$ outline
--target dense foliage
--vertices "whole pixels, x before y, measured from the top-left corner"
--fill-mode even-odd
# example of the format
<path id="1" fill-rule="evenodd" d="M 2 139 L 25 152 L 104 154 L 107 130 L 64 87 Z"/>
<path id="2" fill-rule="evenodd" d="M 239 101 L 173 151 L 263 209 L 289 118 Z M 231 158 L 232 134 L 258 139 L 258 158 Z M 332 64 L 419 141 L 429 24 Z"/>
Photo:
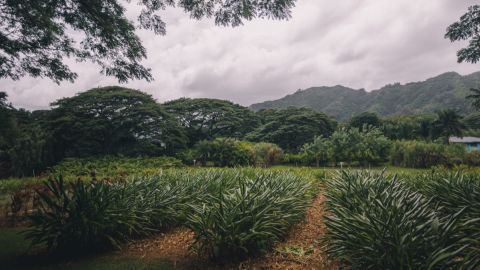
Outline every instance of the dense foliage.
<path id="1" fill-rule="evenodd" d="M 423 115 L 395 116 L 380 118 L 374 112 L 363 112 L 342 123 L 338 123 L 327 115 L 306 108 L 267 109 L 254 112 L 243 106 L 224 100 L 183 98 L 159 104 L 150 96 L 140 91 L 119 87 L 93 88 L 70 98 L 64 98 L 52 103 L 53 109 L 30 112 L 15 108 L 8 103 L 4 92 L 0 96 L 0 177 L 19 176 L 39 176 L 65 158 L 98 158 L 104 156 L 147 157 L 170 156 L 178 158 L 186 165 L 223 166 L 259 166 L 266 167 L 279 163 L 300 165 L 337 165 L 340 161 L 349 166 L 363 166 L 378 165 L 388 160 L 388 149 L 393 142 L 399 140 L 418 141 L 417 145 L 427 144 L 436 149 L 443 149 L 438 143 L 448 144 L 450 136 L 480 136 L 480 118 L 477 113 L 469 114 L 464 118 L 453 110 L 439 110 L 437 114 Z M 424 152 L 402 154 L 399 149 L 389 156 L 392 164 L 413 167 L 425 167 L 463 163 L 473 166 L 480 164 L 477 153 L 461 153 L 435 154 L 423 146 Z M 403 159 L 416 159 L 420 162 L 408 162 Z M 409 149 L 400 149 L 406 153 Z"/>
<path id="2" fill-rule="evenodd" d="M 465 129 L 465 126 L 462 121 L 462 117 L 452 110 L 448 109 L 437 112 L 437 117 L 433 124 L 436 134 L 443 139 L 444 143 L 449 144 L 449 138 L 452 136 L 463 137 L 463 129 Z"/>
<path id="3" fill-rule="evenodd" d="M 186 145 L 186 139 L 183 131 L 176 123 L 175 119 L 148 95 L 140 91 L 116 87 L 94 88 L 71 98 L 64 98 L 52 104 L 54 108 L 48 118 L 48 128 L 55 142 L 53 153 L 60 157 L 82 157 L 96 155 L 120 154 L 133 155 L 158 155 L 168 153 L 173 153 Z"/>
<path id="4" fill-rule="evenodd" d="M 296 108 L 290 107 L 290 108 L 279 110 L 267 110 L 259 112 L 262 121 L 262 125 L 252 132 L 246 135 L 246 139 L 251 141 L 275 143 L 283 149 L 290 151 L 297 151 L 306 143 L 312 141 L 314 136 L 330 136 L 336 128 L 336 122 L 326 115 L 322 113 L 318 113 L 310 109 L 302 108 Z"/>
<path id="5" fill-rule="evenodd" d="M 381 124 L 381 120 L 376 113 L 369 112 L 365 112 L 354 116 L 350 119 L 348 123 L 349 127 L 360 129 L 362 129 L 365 127 L 379 127 Z"/>
<path id="6" fill-rule="evenodd" d="M 466 218 L 465 214 L 472 211 L 462 207 L 465 203 L 453 206 L 450 201 L 457 200 L 457 196 L 446 192 L 450 187 L 454 190 L 460 190 L 464 187 L 478 187 L 472 189 L 476 195 L 465 197 L 467 204 L 477 205 L 479 198 L 476 193 L 480 182 L 465 182 L 457 176 L 452 180 L 436 179 L 428 184 L 426 195 L 412 189 L 400 179 L 389 177 L 379 173 L 361 172 L 344 172 L 327 183 L 327 215 L 324 220 L 328 230 L 326 237 L 327 253 L 353 269 L 473 269 L 480 263 L 478 255 L 478 227 L 480 218 Z"/>
<path id="7" fill-rule="evenodd" d="M 394 143 L 390 153 L 390 161 L 391 165 L 418 168 L 428 168 L 437 165 L 448 165 L 450 166 L 462 163 L 466 153 L 464 146 L 460 145 L 449 145 L 417 141 L 398 141 Z"/>
<path id="8" fill-rule="evenodd" d="M 467 13 L 461 16 L 459 21 L 452 24 L 447 28 L 447 32 L 444 37 L 449 39 L 453 42 L 456 41 L 460 41 L 469 40 L 468 47 L 460 49 L 457 53 L 458 62 L 468 62 L 475 63 L 480 60 L 480 33 L 479 29 L 480 25 L 480 5 L 474 5 L 469 7 Z"/>
<path id="9" fill-rule="evenodd" d="M 250 143 L 244 142 L 229 138 L 218 138 L 211 141 L 202 141 L 195 145 L 195 152 L 196 159 L 204 165 L 210 162 L 215 166 L 224 167 L 247 166 L 252 164 L 252 156 Z"/>
<path id="10" fill-rule="evenodd" d="M 231 138 L 217 138 L 210 141 L 205 140 L 198 142 L 193 148 L 179 153 L 178 157 L 182 159 L 184 163 L 189 164 L 200 164 L 204 166 L 217 166 L 224 167 L 247 166 L 269 167 L 280 162 L 283 155 L 283 150 L 277 145 L 270 143 L 255 143 L 246 141 L 242 141 Z"/>
<path id="11" fill-rule="evenodd" d="M 190 147 L 201 140 L 211 140 L 217 137 L 230 137 L 239 139 L 258 126 L 258 120 L 252 111 L 244 107 L 229 101 L 210 99 L 192 99 L 182 98 L 176 100 L 170 101 L 163 104 L 167 111 L 177 119 L 179 123 L 186 131 L 189 140 L 188 143 Z"/>
<path id="12" fill-rule="evenodd" d="M 159 13 L 169 7 L 180 7 L 193 18 L 215 17 L 215 24 L 237 26 L 242 24 L 244 20 L 250 20 L 257 18 L 288 19 L 295 0 L 241 1 L 225 1 L 145 0 L 135 1 L 141 8 L 138 17 L 138 26 L 133 23 L 127 16 L 130 1 L 108 0 L 91 0 L 87 1 L 73 0 L 38 0 L 34 1 L 2 0 L 0 4 L 0 48 L 3 53 L 0 59 L 0 78 L 10 78 L 15 80 L 27 75 L 35 77 L 47 77 L 58 83 L 64 80 L 72 81 L 78 77 L 63 60 L 68 57 L 80 61 L 90 61 L 100 66 L 103 74 L 116 77 L 121 83 L 133 79 L 141 79 L 152 80 L 151 70 L 141 65 L 140 61 L 146 58 L 146 51 L 135 32 L 136 28 L 152 30 L 156 34 L 166 34 L 166 26 Z"/>
<path id="13" fill-rule="evenodd" d="M 386 160 L 388 155 L 391 143 L 382 133 L 381 131 L 375 128 L 364 126 L 363 132 L 355 128 L 344 128 L 336 131 L 328 138 L 320 137 L 316 137 L 312 143 L 304 144 L 304 151 L 316 161 L 317 166 L 322 162 L 331 162 L 335 163 L 340 162 L 357 162 L 363 165 L 373 164 L 377 164 Z"/>
<path id="14" fill-rule="evenodd" d="M 382 123 L 380 128 L 386 137 L 392 140 L 428 140 L 435 139 L 439 136 L 435 132 L 434 126 L 435 116 L 431 115 L 406 115 L 402 116 L 393 116 L 382 119 Z"/>

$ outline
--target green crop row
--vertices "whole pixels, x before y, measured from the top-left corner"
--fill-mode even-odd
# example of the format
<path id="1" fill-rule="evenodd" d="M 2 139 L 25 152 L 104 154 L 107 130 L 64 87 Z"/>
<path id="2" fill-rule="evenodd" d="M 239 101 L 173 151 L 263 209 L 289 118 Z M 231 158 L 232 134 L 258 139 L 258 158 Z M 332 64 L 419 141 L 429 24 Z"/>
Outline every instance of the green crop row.
<path id="1" fill-rule="evenodd" d="M 132 239 L 145 236 L 171 226 L 185 225 L 195 233 L 195 248 L 200 252 L 216 259 L 239 257 L 266 250 L 286 233 L 289 227 L 303 217 L 313 195 L 313 180 L 290 172 L 255 169 L 214 169 L 210 170 L 168 170 L 156 175 L 134 177 L 127 180 L 114 182 L 100 181 L 66 183 L 60 178 L 48 181 L 43 191 L 39 192 L 42 207 L 30 217 L 33 225 L 26 234 L 35 244 L 44 244 L 53 252 L 79 252 L 113 248 Z"/>
<path id="2" fill-rule="evenodd" d="M 330 256 L 353 269 L 476 269 L 480 263 L 480 217 L 479 213 L 480 199 L 480 182 L 478 176 L 471 174 L 467 175 L 439 173 L 428 173 L 417 175 L 390 176 L 377 172 L 342 172 L 326 183 L 326 201 L 327 215 L 324 220 L 328 230 L 325 240 L 327 252 Z"/>

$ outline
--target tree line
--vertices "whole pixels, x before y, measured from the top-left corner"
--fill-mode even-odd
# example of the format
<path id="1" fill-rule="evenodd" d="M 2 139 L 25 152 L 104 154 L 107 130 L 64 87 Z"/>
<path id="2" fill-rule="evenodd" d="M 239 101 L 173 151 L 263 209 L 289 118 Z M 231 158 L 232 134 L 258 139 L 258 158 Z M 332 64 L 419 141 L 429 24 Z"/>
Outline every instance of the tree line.
<path id="1" fill-rule="evenodd" d="M 318 164 L 325 162 L 359 162 L 364 165 L 379 163 L 388 160 L 391 141 L 402 140 L 416 140 L 448 144 L 449 136 L 475 135 L 475 130 L 480 130 L 480 115 L 476 113 L 463 117 L 451 110 L 438 111 L 437 115 L 418 115 L 381 118 L 376 114 L 368 112 L 353 116 L 348 122 L 340 123 L 325 114 L 305 108 L 267 109 L 256 112 L 230 101 L 204 98 L 196 99 L 182 98 L 160 104 L 149 95 L 137 90 L 113 86 L 90 89 L 73 97 L 59 99 L 51 104 L 51 109 L 32 111 L 14 108 L 8 101 L 5 93 L 0 93 L 0 177 L 38 174 L 65 158 L 76 157 L 80 158 L 110 155 L 137 156 L 174 156 L 189 164 L 197 163 L 206 165 L 209 161 L 215 166 L 259 165 L 265 166 L 278 161 L 280 156 L 287 163 Z"/>

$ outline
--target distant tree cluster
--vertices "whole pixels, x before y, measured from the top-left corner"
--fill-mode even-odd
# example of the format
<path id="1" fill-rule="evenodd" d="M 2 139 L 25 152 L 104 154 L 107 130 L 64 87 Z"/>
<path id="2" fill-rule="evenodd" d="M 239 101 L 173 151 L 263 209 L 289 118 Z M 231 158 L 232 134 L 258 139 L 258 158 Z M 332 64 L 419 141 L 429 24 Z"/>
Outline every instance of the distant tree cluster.
<path id="1" fill-rule="evenodd" d="M 265 167 L 280 163 L 311 165 L 329 164 L 333 165 L 343 162 L 347 164 L 373 165 L 388 161 L 397 160 L 395 164 L 414 164 L 400 159 L 400 146 L 410 147 L 404 153 L 413 153 L 422 149 L 434 149 L 443 157 L 437 160 L 452 160 L 451 156 L 463 160 L 464 156 L 446 155 L 439 144 L 447 145 L 451 136 L 473 135 L 480 134 L 480 116 L 478 112 L 463 117 L 451 110 L 438 111 L 436 115 L 413 115 L 382 118 L 371 112 L 361 113 L 344 122 L 339 123 L 325 114 L 307 108 L 265 109 L 255 112 L 243 106 L 225 100 L 182 98 L 158 104 L 151 96 L 137 90 L 111 86 L 91 89 L 73 97 L 60 99 L 52 103 L 52 109 L 32 112 L 14 108 L 8 101 L 6 93 L 0 93 L 0 178 L 12 175 L 37 175 L 65 158 L 80 158 L 118 155 L 130 157 L 149 156 L 171 156 L 182 160 L 185 164 L 211 166 L 260 166 Z M 477 156 L 469 155 L 470 164 L 476 163 Z M 395 144 L 394 141 L 413 141 L 408 144 Z M 414 154 L 401 154 L 408 158 Z M 430 164 L 435 162 L 423 162 L 422 164 Z"/>

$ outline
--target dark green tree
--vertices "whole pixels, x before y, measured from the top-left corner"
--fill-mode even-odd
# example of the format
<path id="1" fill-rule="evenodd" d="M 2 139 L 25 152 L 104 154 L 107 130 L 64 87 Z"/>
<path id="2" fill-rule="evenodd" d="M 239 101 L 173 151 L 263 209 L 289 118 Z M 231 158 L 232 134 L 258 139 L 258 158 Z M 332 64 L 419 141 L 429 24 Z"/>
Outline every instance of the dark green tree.
<path id="1" fill-rule="evenodd" d="M 320 135 L 321 136 L 316 136 L 313 141 L 313 142 L 305 144 L 303 147 L 303 149 L 307 155 L 311 156 L 315 159 L 315 163 L 318 168 L 320 166 L 320 162 L 325 162 L 329 160 L 331 160 L 333 154 L 332 151 L 333 148 L 329 139 L 324 137 Z"/>
<path id="2" fill-rule="evenodd" d="M 350 128 L 357 128 L 361 130 L 366 126 L 373 127 L 378 127 L 381 125 L 381 121 L 377 114 L 373 112 L 363 112 L 363 113 L 356 115 L 350 119 L 349 124 Z"/>
<path id="3" fill-rule="evenodd" d="M 434 122 L 434 132 L 437 137 L 442 137 L 445 144 L 449 144 L 449 140 L 450 136 L 463 136 L 463 131 L 466 127 L 462 121 L 462 117 L 454 111 L 449 109 L 447 109 L 437 112 L 437 118 Z"/>
<path id="4" fill-rule="evenodd" d="M 102 75 L 115 76 L 121 83 L 131 79 L 145 79 L 149 81 L 153 79 L 149 69 L 141 65 L 140 61 L 146 57 L 146 51 L 135 32 L 136 28 L 152 30 L 156 34 L 166 34 L 166 25 L 158 13 L 169 7 L 179 6 L 193 18 L 215 17 L 215 24 L 224 26 L 228 25 L 235 26 L 241 25 L 243 21 L 259 18 L 286 19 L 290 17 L 290 11 L 296 0 L 265 0 L 261 1 L 227 0 L 136 0 L 142 7 L 136 26 L 126 15 L 126 6 L 130 0 L 0 0 L 0 49 L 3 53 L 0 57 L 0 78 L 10 78 L 15 80 L 27 75 L 35 77 L 47 77 L 58 83 L 64 80 L 73 81 L 77 76 L 64 61 L 64 58 L 70 58 L 80 61 L 90 61 L 100 66 Z"/>
<path id="5" fill-rule="evenodd" d="M 473 130 L 480 130 L 480 112 L 475 112 L 465 116 L 463 119 L 463 121 L 468 129 Z"/>
<path id="6" fill-rule="evenodd" d="M 42 129 L 41 129 L 36 125 L 32 125 L 22 131 L 20 135 L 8 151 L 9 159 L 11 163 L 11 174 L 18 176 L 35 176 L 40 174 L 49 165 L 51 165 L 50 150 L 48 143 L 48 138 Z"/>
<path id="7" fill-rule="evenodd" d="M 203 98 L 197 99 L 183 98 L 164 103 L 166 110 L 178 120 L 181 126 L 186 129 L 189 140 L 190 147 L 201 140 L 211 140 L 218 137 L 242 138 L 245 134 L 253 130 L 259 125 L 259 121 L 255 114 L 247 108 L 226 100 L 210 99 Z"/>
<path id="8" fill-rule="evenodd" d="M 118 87 L 104 87 L 102 88 L 95 88 L 70 98 L 65 98 L 52 103 L 53 109 L 46 124 L 55 143 L 54 153 L 57 160 L 66 156 L 71 157 L 78 157 L 94 155 L 124 154 L 129 155 L 149 155 L 172 154 L 178 149 L 183 148 L 186 142 L 186 138 L 182 129 L 177 124 L 174 118 L 167 113 L 151 96 L 137 90 Z"/>
<path id="9" fill-rule="evenodd" d="M 7 94 L 4 92 L 0 92 L 0 179 L 8 176 L 10 172 L 10 159 L 7 151 L 13 145 L 15 138 L 18 134 L 18 129 L 16 120 L 14 117 L 14 111 L 10 104 L 7 101 Z"/>
<path id="10" fill-rule="evenodd" d="M 263 115 L 265 117 L 262 121 L 264 124 L 246 136 L 247 140 L 262 142 L 268 142 L 277 144 L 283 149 L 293 152 L 298 151 L 306 143 L 313 141 L 314 137 L 320 135 L 327 137 L 332 134 L 336 126 L 336 122 L 323 113 L 319 113 L 307 108 L 298 108 L 291 107 L 281 110 L 268 110 L 268 114 L 264 110 L 259 111 L 259 115 Z"/>
<path id="11" fill-rule="evenodd" d="M 447 32 L 445 37 L 451 40 L 452 42 L 457 41 L 469 40 L 468 47 L 460 49 L 457 53 L 458 62 L 468 62 L 475 63 L 480 60 L 480 5 L 474 5 L 469 7 L 467 13 L 466 13 L 460 17 L 460 20 L 452 24 L 447 28 Z"/>
<path id="12" fill-rule="evenodd" d="M 431 134 L 433 127 L 433 122 L 436 118 L 432 115 L 402 115 L 400 116 L 394 116 L 386 118 L 382 120 L 382 124 L 380 128 L 384 134 L 386 136 L 390 139 L 395 140 L 411 140 L 418 139 L 429 140 L 432 134 Z"/>
<path id="13" fill-rule="evenodd" d="M 4 108 L 8 106 L 7 101 L 7 95 L 8 97 L 7 93 L 3 92 L 0 92 L 0 108 Z"/>
<path id="14" fill-rule="evenodd" d="M 477 111 L 480 110 L 480 89 L 471 88 L 470 91 L 473 92 L 469 95 L 465 97 L 470 100 L 471 100 L 472 104 L 472 105 Z"/>

